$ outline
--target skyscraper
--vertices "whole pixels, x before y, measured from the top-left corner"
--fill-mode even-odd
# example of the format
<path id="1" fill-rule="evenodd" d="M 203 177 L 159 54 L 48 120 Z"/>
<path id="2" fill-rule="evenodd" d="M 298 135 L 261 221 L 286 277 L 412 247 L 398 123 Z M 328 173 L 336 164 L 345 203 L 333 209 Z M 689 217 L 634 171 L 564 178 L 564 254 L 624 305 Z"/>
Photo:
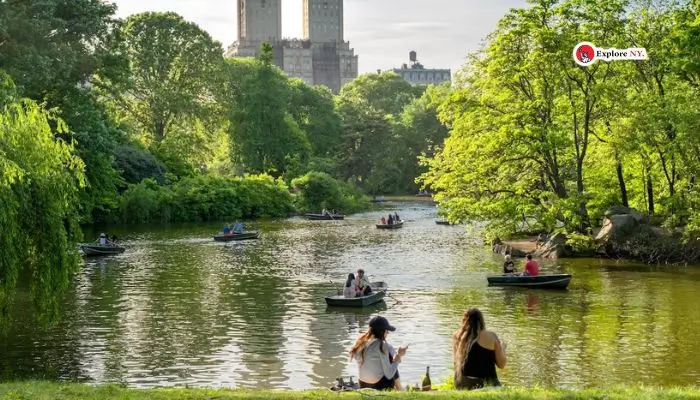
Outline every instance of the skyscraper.
<path id="1" fill-rule="evenodd" d="M 304 38 L 316 43 L 339 43 L 343 42 L 343 0 L 303 0 L 303 32 Z"/>
<path id="2" fill-rule="evenodd" d="M 226 53 L 226 57 L 257 57 L 262 42 L 267 42 L 274 47 L 274 63 L 282 69 L 288 76 L 299 78 L 312 85 L 325 85 L 337 94 L 343 85 L 358 77 L 358 59 L 350 45 L 343 37 L 343 0 L 303 0 L 303 17 L 304 39 L 283 39 L 281 35 L 281 0 L 238 0 L 238 41 L 230 45 Z"/>
<path id="3" fill-rule="evenodd" d="M 281 0 L 238 0 L 238 36 L 241 41 L 259 42 L 266 41 L 276 41 L 282 39 L 282 11 Z"/>

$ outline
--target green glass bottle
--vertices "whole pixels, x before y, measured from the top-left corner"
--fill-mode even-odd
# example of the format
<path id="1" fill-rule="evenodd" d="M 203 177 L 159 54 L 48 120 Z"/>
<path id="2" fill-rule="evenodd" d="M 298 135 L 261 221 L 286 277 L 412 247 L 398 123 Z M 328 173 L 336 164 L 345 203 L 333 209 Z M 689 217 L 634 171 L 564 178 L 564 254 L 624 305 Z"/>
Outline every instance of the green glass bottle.
<path id="1" fill-rule="evenodd" d="M 426 369 L 426 373 L 424 379 L 423 377 L 422 386 L 422 390 L 425 391 L 430 391 L 431 389 L 431 381 L 429 373 L 429 366 L 427 366 Z"/>

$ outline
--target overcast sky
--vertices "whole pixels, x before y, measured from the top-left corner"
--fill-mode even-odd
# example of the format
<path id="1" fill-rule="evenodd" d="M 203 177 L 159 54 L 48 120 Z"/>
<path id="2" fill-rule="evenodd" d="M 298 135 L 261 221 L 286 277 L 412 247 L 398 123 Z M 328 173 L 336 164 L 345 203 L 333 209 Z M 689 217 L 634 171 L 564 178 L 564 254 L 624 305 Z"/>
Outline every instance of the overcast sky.
<path id="1" fill-rule="evenodd" d="M 345 40 L 349 40 L 359 58 L 359 73 L 395 68 L 408 61 L 408 51 L 415 50 L 418 54 L 418 60 L 427 68 L 451 68 L 453 73 L 461 67 L 468 52 L 475 51 L 484 37 L 495 29 L 498 20 L 512 7 L 524 7 L 527 0 L 345 0 Z M 145 11 L 173 11 L 196 23 L 226 47 L 237 39 L 236 0 L 111 0 L 119 6 L 118 15 L 122 17 Z M 302 0 L 283 0 L 283 34 L 287 37 L 302 37 Z"/>

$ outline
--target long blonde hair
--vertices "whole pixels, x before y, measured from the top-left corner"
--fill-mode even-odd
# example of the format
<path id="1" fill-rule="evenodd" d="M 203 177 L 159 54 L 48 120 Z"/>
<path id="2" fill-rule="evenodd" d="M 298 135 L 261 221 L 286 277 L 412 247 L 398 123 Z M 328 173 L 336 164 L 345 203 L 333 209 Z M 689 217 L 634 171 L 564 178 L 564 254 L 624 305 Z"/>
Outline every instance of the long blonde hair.
<path id="1" fill-rule="evenodd" d="M 453 356 L 455 379 L 457 385 L 462 379 L 462 373 L 464 365 L 467 360 L 469 352 L 478 339 L 480 334 L 485 328 L 485 323 L 481 311 L 476 308 L 470 308 L 463 313 L 461 325 L 459 329 L 453 333 Z"/>

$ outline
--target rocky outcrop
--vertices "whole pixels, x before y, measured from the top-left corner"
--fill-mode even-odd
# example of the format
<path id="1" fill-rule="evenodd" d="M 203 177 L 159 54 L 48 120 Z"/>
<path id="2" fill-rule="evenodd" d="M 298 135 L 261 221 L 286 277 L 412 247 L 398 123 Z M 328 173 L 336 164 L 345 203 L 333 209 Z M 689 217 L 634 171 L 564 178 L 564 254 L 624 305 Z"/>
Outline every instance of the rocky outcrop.
<path id="1" fill-rule="evenodd" d="M 597 251 L 602 254 L 615 255 L 622 249 L 629 247 L 630 243 L 640 236 L 648 238 L 653 238 L 658 236 L 657 230 L 652 227 L 648 216 L 638 211 L 631 208 L 620 206 L 614 206 L 606 211 L 602 226 L 595 238 L 597 246 Z"/>
<path id="2" fill-rule="evenodd" d="M 513 257 L 524 257 L 526 254 L 526 252 L 510 244 L 504 243 L 498 238 L 497 238 L 492 241 L 492 250 L 493 252 L 501 255 L 505 255 L 509 254 Z"/>
<path id="3" fill-rule="evenodd" d="M 570 246 L 566 244 L 566 236 L 560 233 L 556 233 L 554 234 L 538 238 L 538 245 L 533 255 L 535 257 L 555 259 L 562 257 L 572 256 L 573 252 Z"/>

